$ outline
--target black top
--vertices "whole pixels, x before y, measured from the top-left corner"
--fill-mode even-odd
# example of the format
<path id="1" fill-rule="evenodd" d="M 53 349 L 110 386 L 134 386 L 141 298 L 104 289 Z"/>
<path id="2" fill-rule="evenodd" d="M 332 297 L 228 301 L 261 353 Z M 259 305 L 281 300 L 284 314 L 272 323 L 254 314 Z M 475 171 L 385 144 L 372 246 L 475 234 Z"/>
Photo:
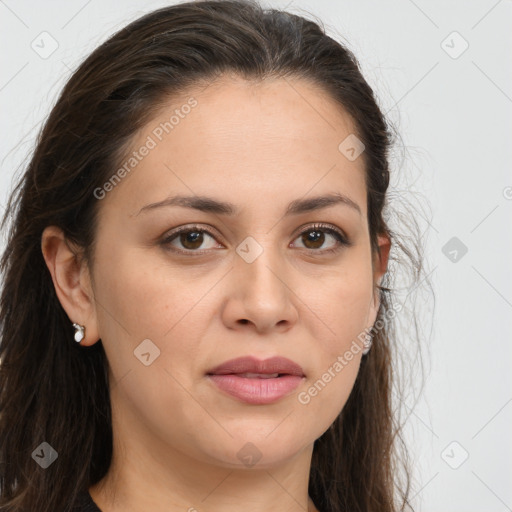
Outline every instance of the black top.
<path id="1" fill-rule="evenodd" d="M 79 494 L 72 512 L 102 512 L 100 508 L 96 504 L 93 500 L 89 492 L 88 491 L 84 491 Z"/>
<path id="2" fill-rule="evenodd" d="M 72 508 L 73 512 L 102 512 L 99 508 L 95 503 L 92 498 L 88 490 L 81 492 L 78 496 L 73 509 Z"/>

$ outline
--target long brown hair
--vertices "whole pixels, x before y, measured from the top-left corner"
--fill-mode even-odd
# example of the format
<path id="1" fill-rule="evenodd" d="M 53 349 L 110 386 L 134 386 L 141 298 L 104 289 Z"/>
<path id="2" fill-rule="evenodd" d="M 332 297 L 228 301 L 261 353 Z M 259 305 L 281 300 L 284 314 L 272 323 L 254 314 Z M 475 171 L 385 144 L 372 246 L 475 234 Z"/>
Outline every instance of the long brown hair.
<path id="1" fill-rule="evenodd" d="M 329 36 L 318 23 L 279 10 L 267 9 L 246 0 L 188 2 L 160 9 L 135 20 L 103 43 L 79 66 L 65 86 L 40 133 L 32 159 L 11 194 L 1 229 L 11 222 L 0 268 L 3 274 L 0 320 L 0 511 L 53 512 L 66 509 L 79 493 L 100 480 L 108 471 L 112 454 L 112 432 L 107 360 L 101 341 L 86 349 L 73 342 L 73 327 L 58 299 L 41 251 L 41 234 L 48 225 L 59 226 L 70 241 L 82 248 L 85 260 L 92 269 L 98 206 L 95 190 L 111 178 L 135 132 L 143 126 L 169 96 L 197 83 L 207 83 L 226 71 L 250 79 L 292 76 L 307 79 L 321 87 L 352 116 L 365 149 L 363 154 L 366 174 L 369 232 L 373 251 L 378 251 L 377 234 L 387 234 L 392 240 L 394 258 L 401 253 L 418 278 L 421 267 L 416 244 L 409 249 L 387 225 L 384 216 L 390 175 L 388 152 L 394 141 L 393 133 L 352 52 Z M 309 485 L 310 496 L 321 512 L 387 512 L 409 509 L 409 478 L 399 425 L 392 401 L 394 332 L 392 320 L 385 315 L 392 308 L 392 276 L 388 271 L 379 290 L 381 301 L 378 319 L 385 323 L 374 335 L 372 351 L 363 358 L 352 393 L 334 425 L 315 441 Z M 44 441 L 58 452 L 58 459 L 45 470 L 33 461 L 33 452 Z"/>

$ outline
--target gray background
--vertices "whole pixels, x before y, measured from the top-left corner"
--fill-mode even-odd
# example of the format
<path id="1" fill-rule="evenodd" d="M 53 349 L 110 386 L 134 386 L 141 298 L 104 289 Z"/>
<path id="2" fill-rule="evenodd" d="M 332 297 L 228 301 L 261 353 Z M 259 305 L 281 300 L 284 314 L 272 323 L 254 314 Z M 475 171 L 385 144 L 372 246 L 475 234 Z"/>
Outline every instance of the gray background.
<path id="1" fill-rule="evenodd" d="M 430 317 L 431 305 L 424 303 L 425 318 L 420 326 L 425 335 L 426 375 L 424 390 L 407 423 L 406 432 L 414 462 L 413 497 L 418 510 L 429 512 L 512 511 L 512 376 L 510 370 L 512 350 L 512 237 L 510 228 L 512 216 L 511 130 L 512 120 L 512 29 L 512 1 L 399 1 L 307 1 L 302 0 L 265 2 L 301 14 L 309 11 L 324 21 L 329 34 L 345 43 L 354 51 L 385 112 L 401 132 L 405 159 L 394 162 L 393 189 L 415 195 L 418 206 L 425 199 L 428 208 L 418 215 L 425 234 L 427 270 L 436 292 L 435 313 Z M 4 204 L 14 176 L 33 148 L 35 136 L 67 78 L 80 61 L 113 32 L 144 13 L 173 2 L 151 1 L 76 0 L 47 2 L 0 0 L 0 23 L 1 53 L 0 96 L 2 135 L 0 142 L 0 207 Z M 403 411 L 410 412 L 414 402 L 403 401 Z"/>

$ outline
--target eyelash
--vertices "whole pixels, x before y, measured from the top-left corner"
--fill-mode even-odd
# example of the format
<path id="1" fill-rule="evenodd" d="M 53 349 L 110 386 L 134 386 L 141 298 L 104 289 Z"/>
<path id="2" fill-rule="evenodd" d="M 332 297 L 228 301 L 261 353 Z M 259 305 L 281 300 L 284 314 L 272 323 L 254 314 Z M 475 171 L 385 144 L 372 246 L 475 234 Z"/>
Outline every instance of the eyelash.
<path id="1" fill-rule="evenodd" d="M 322 254 L 332 253 L 336 253 L 342 249 L 342 248 L 351 246 L 352 244 L 341 231 L 327 224 L 318 223 L 308 227 L 300 232 L 298 234 L 295 239 L 306 233 L 313 231 L 322 231 L 332 235 L 336 239 L 338 243 L 336 247 L 329 249 L 319 250 L 321 249 L 305 249 L 308 253 L 313 254 L 324 253 Z M 212 238 L 216 238 L 216 235 L 208 229 L 195 225 L 190 226 L 186 226 L 173 232 L 162 240 L 161 245 L 172 247 L 170 251 L 180 254 L 185 254 L 189 256 L 199 256 L 208 253 L 211 249 L 201 251 L 176 249 L 169 244 L 178 236 L 183 233 L 196 232 L 209 234 Z"/>

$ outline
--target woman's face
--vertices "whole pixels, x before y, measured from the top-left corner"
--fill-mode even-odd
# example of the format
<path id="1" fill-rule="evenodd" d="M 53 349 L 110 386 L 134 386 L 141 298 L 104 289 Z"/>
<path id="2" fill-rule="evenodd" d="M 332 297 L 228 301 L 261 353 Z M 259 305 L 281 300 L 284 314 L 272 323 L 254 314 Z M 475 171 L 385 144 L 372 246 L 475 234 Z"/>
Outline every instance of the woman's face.
<path id="1" fill-rule="evenodd" d="M 276 79 L 253 84 L 238 78 L 228 78 L 173 99 L 135 138 L 123 172 L 100 193 L 100 215 L 93 272 L 94 322 L 110 363 L 114 429 L 127 445 L 140 446 L 163 459 L 172 452 L 226 467 L 250 465 L 249 459 L 266 468 L 306 450 L 330 426 L 345 404 L 355 381 L 361 357 L 359 335 L 375 321 L 378 304 L 373 288 L 384 267 L 377 265 L 373 274 L 369 237 L 363 156 L 351 151 L 353 136 L 355 129 L 348 115 L 319 89 L 301 79 Z M 276 357 L 287 358 L 300 367 L 299 375 L 282 365 L 255 368 L 234 365 L 224 371 L 232 375 L 211 377 L 211 371 L 226 361 L 248 356 L 260 361 Z M 175 234 L 177 229 L 187 228 L 189 233 Z"/>

